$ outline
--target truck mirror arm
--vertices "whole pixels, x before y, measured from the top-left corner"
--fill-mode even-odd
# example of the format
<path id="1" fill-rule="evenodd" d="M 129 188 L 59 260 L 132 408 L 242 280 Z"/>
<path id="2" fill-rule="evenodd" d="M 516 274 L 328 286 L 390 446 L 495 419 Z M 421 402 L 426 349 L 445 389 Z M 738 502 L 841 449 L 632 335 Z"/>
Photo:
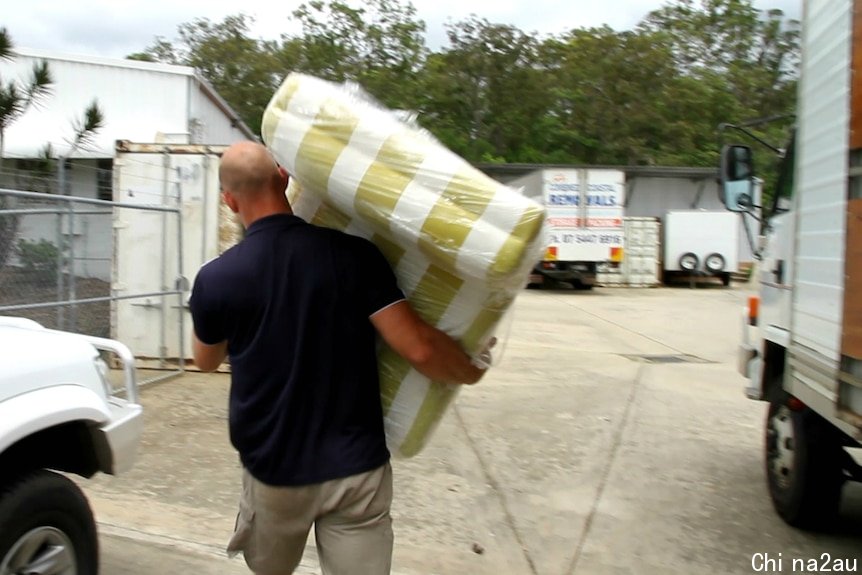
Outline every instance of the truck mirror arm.
<path id="1" fill-rule="evenodd" d="M 755 260 L 762 261 L 765 247 L 758 242 L 756 242 L 752 234 L 750 227 L 743 221 L 743 225 L 749 245 L 752 251 L 752 256 Z M 769 225 L 769 219 L 759 217 L 750 211 L 739 212 L 744 221 L 746 215 L 761 224 L 767 226 L 764 232 L 768 231 Z"/>
<path id="2" fill-rule="evenodd" d="M 793 113 L 784 115 L 778 115 L 750 121 L 739 125 L 728 123 L 721 123 L 718 128 L 720 136 L 723 138 L 725 130 L 735 130 L 740 132 L 772 151 L 781 158 L 785 155 L 785 150 L 775 146 L 764 140 L 746 128 L 794 117 Z"/>

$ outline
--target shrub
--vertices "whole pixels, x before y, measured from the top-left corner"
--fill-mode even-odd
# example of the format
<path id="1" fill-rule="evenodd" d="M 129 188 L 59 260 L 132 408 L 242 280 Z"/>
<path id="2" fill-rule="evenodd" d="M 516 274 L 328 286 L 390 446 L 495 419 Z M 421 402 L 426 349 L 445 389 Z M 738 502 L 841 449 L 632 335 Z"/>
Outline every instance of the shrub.
<path id="1" fill-rule="evenodd" d="M 22 239 L 18 243 L 18 251 L 19 259 L 25 271 L 33 274 L 41 278 L 49 278 L 55 276 L 58 271 L 60 251 L 55 244 L 44 239 L 37 241 L 30 241 Z"/>

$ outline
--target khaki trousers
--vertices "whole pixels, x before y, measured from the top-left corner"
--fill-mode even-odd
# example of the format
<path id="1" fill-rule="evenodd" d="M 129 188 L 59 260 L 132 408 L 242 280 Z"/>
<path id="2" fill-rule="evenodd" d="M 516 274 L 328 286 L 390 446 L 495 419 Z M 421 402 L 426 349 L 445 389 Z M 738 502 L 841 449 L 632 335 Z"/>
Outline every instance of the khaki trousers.
<path id="1" fill-rule="evenodd" d="M 390 511 L 392 496 L 392 473 L 390 463 L 381 467 L 365 473 L 312 485 L 293 487 L 270 486 L 257 480 L 245 469 L 243 475 L 243 489 L 235 531 L 227 547 L 230 556 L 242 551 L 248 567 L 257 575 L 291 575 L 300 563 L 310 530 L 313 524 L 320 563 L 324 575 L 386 575 L 390 573 L 393 539 Z"/>

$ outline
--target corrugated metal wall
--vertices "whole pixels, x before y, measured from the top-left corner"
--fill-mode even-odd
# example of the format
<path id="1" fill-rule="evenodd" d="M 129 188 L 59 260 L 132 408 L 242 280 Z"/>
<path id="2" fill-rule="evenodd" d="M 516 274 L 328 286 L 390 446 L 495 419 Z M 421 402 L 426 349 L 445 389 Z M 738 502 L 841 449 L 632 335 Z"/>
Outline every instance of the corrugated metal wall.
<path id="1" fill-rule="evenodd" d="M 92 145 L 76 153 L 75 157 L 113 157 L 115 140 L 154 141 L 157 132 L 187 132 L 187 75 L 146 68 L 131 63 L 122 65 L 110 64 L 110 60 L 84 61 L 49 58 L 47 60 L 54 82 L 52 94 L 43 100 L 38 109 L 31 109 L 7 130 L 7 156 L 34 157 L 46 142 L 51 142 L 57 154 L 65 154 L 69 147 L 65 141 L 73 132 L 70 122 L 75 118 L 80 118 L 86 107 L 96 98 L 104 114 L 105 126 L 96 134 Z M 34 51 L 34 56 L 22 55 L 7 63 L 0 63 L 0 74 L 5 78 L 13 77 L 26 78 L 33 64 L 41 60 L 40 53 Z"/>
<path id="2" fill-rule="evenodd" d="M 190 141 L 194 131 L 199 144 L 225 145 L 250 136 L 229 115 L 217 107 L 202 91 L 192 68 L 123 60 L 71 56 L 27 49 L 10 61 L 0 61 L 0 77 L 25 79 L 30 75 L 33 64 L 43 59 L 47 61 L 54 80 L 52 94 L 43 100 L 38 108 L 30 110 L 8 129 L 6 135 L 6 157 L 36 157 L 46 142 L 51 142 L 58 156 L 67 153 L 69 146 L 66 141 L 73 133 L 70 121 L 80 117 L 87 106 L 96 98 L 105 116 L 105 125 L 96 135 L 91 146 L 76 152 L 73 157 L 113 158 L 115 141 L 153 142 L 162 141 L 161 135 L 171 135 L 170 141 Z"/>
<path id="3" fill-rule="evenodd" d="M 843 306 L 844 264 L 848 162 L 847 149 L 849 133 L 850 51 L 851 27 L 849 0 L 819 0 L 807 3 L 803 45 L 803 56 L 800 85 L 797 182 L 798 202 L 795 284 L 792 323 L 794 342 L 816 351 L 837 363 L 840 359 L 840 344 Z"/>
<path id="4" fill-rule="evenodd" d="M 249 135 L 226 116 L 225 112 L 216 105 L 197 80 L 189 78 L 191 86 L 191 121 L 192 125 L 190 143 L 213 145 L 227 145 L 240 140 L 249 139 Z M 250 126 L 250 130 L 259 130 L 261 126 Z"/>

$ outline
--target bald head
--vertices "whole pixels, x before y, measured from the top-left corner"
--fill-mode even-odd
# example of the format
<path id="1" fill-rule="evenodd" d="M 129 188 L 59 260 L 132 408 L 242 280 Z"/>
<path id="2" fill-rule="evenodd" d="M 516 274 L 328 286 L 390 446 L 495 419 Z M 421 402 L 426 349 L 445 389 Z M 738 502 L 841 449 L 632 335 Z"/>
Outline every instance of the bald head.
<path id="1" fill-rule="evenodd" d="M 250 141 L 244 141 L 233 144 L 223 153 L 219 170 L 219 176 L 222 190 L 237 195 L 249 195 L 269 190 L 281 179 L 277 164 L 265 146 L 259 143 Z"/>
<path id="2" fill-rule="evenodd" d="M 241 220 L 246 227 L 259 218 L 278 213 L 292 213 L 285 192 L 288 182 L 288 173 L 278 165 L 265 146 L 256 142 L 244 141 L 233 144 L 223 153 L 219 169 L 219 177 L 224 200 L 232 211 L 239 214 Z"/>

